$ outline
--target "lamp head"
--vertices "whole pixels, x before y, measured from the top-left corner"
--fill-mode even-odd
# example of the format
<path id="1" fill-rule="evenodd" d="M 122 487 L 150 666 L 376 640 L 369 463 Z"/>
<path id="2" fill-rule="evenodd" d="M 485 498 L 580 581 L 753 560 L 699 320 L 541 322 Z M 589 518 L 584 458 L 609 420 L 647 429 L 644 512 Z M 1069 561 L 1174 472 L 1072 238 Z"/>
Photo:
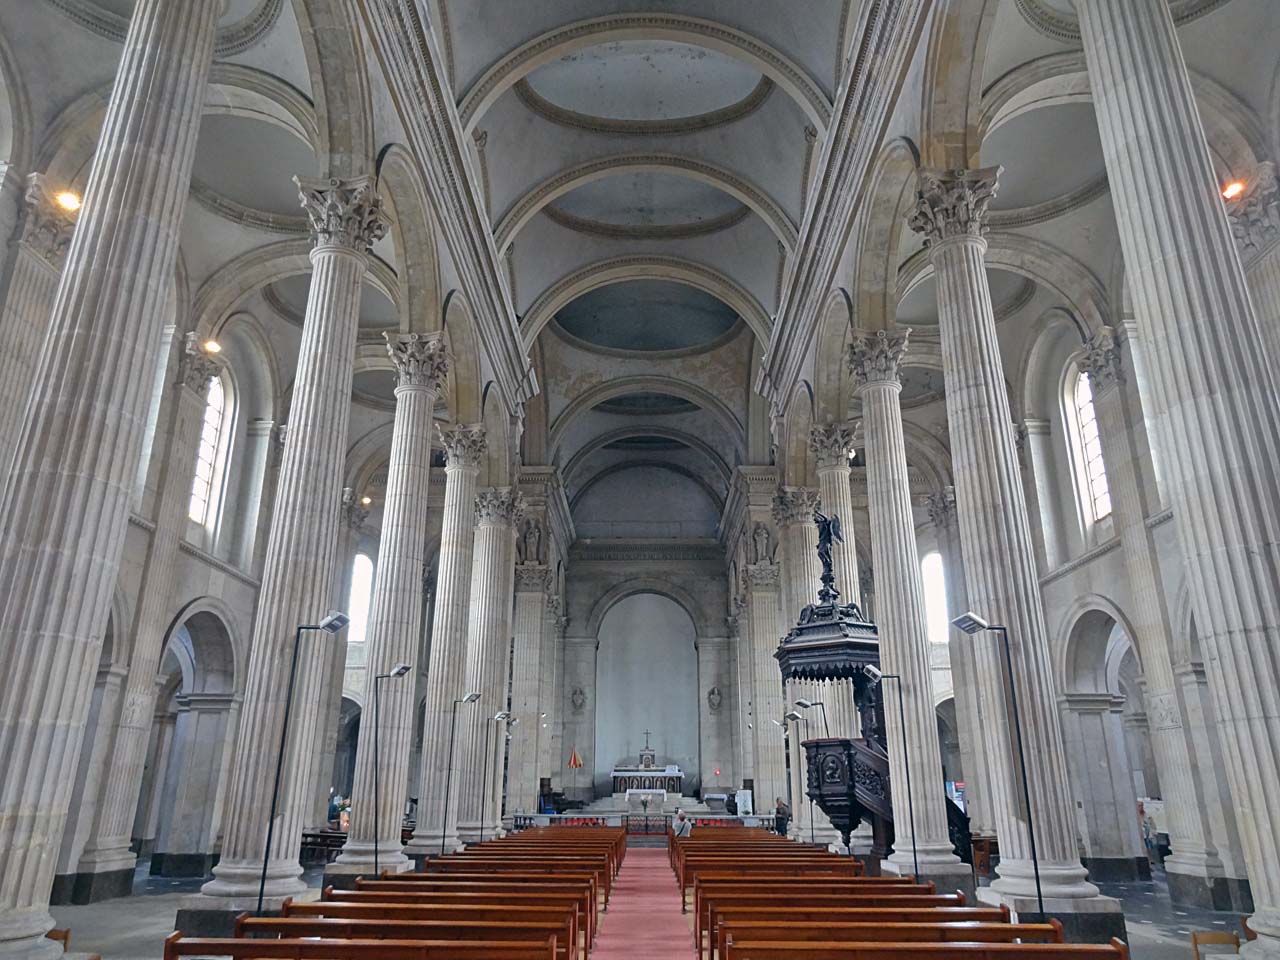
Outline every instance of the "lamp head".
<path id="1" fill-rule="evenodd" d="M 321 621 L 319 625 L 320 629 L 331 634 L 335 634 L 341 630 L 349 624 L 350 620 L 348 615 L 339 611 L 331 610 Z"/>
<path id="2" fill-rule="evenodd" d="M 990 628 L 990 624 L 985 620 L 972 611 L 968 611 L 953 619 L 951 624 L 968 635 L 972 635 Z"/>
<path id="3" fill-rule="evenodd" d="M 498 721 L 504 721 L 510 718 L 511 714 L 507 711 L 500 711 L 493 716 L 491 720 Z"/>
<path id="4" fill-rule="evenodd" d="M 797 711 L 792 710 L 784 714 L 784 719 L 793 722 L 800 721 L 806 719 Z"/>
<path id="5" fill-rule="evenodd" d="M 771 717 L 771 722 L 780 727 L 785 728 L 785 724 L 781 721 Z"/>
<path id="6" fill-rule="evenodd" d="M 818 702 L 812 701 L 805 699 L 798 699 L 794 701 L 796 706 L 798 706 L 805 710 L 821 704 Z"/>
<path id="7" fill-rule="evenodd" d="M 461 700 L 461 702 L 469 704 L 477 702 L 481 698 L 481 694 L 478 692 L 467 692 Z"/>
<path id="8" fill-rule="evenodd" d="M 517 725 L 520 721 L 518 717 L 510 717 L 508 724 L 509 727 L 513 727 Z"/>
<path id="9" fill-rule="evenodd" d="M 397 678 L 402 677 L 409 673 L 411 668 L 410 665 L 403 663 L 399 663 L 394 667 L 390 673 L 391 678 Z"/>
<path id="10" fill-rule="evenodd" d="M 871 664 L 867 664 L 862 667 L 864 674 L 872 683 L 876 683 L 880 682 L 883 676 L 883 672 L 876 666 Z"/>

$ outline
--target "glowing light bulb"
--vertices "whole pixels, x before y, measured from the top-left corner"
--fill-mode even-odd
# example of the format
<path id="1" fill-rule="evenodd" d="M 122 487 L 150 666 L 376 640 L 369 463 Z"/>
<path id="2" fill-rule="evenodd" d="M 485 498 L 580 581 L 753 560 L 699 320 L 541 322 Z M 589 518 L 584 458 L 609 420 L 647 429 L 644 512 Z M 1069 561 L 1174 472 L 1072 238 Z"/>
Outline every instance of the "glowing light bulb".
<path id="1" fill-rule="evenodd" d="M 66 211 L 73 212 L 79 210 L 82 205 L 82 198 L 77 194 L 70 191 L 65 191 L 58 193 L 55 197 L 55 202 Z"/>
<path id="2" fill-rule="evenodd" d="M 209 339 L 201 346 L 205 352 L 209 354 L 217 354 L 221 352 L 222 348 L 220 344 L 215 340 Z"/>
<path id="3" fill-rule="evenodd" d="M 371 505 L 372 501 L 371 497 L 366 495 L 361 498 L 362 505 L 367 506 Z"/>
<path id="4" fill-rule="evenodd" d="M 1231 200 L 1241 195 L 1245 190 L 1245 184 L 1241 181 L 1235 181 L 1226 185 L 1222 191 L 1222 195 L 1224 199 Z"/>

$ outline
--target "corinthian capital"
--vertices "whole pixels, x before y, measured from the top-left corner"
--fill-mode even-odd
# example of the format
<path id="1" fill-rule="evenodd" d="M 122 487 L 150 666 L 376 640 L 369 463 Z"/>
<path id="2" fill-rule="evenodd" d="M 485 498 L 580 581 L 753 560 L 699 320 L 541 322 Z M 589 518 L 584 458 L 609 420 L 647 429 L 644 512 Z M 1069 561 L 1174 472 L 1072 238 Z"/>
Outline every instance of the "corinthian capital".
<path id="1" fill-rule="evenodd" d="M 819 468 L 841 466 L 847 467 L 850 454 L 854 447 L 854 429 L 850 423 L 833 422 L 823 425 L 814 425 L 811 430 L 810 445 L 816 456 Z"/>
<path id="2" fill-rule="evenodd" d="M 767 589 L 777 589 L 780 583 L 780 567 L 777 563 L 769 562 L 763 562 L 746 566 L 746 576 L 749 587 L 754 590 Z"/>
<path id="3" fill-rule="evenodd" d="M 364 253 L 385 235 L 388 226 L 372 177 L 367 176 L 348 179 L 293 178 L 299 189 L 300 203 L 309 218 L 313 241 L 316 246 L 338 245 Z"/>
<path id="4" fill-rule="evenodd" d="M 873 332 L 859 331 L 855 333 L 849 348 L 848 365 L 856 386 L 860 388 L 871 383 L 900 383 L 900 368 L 902 359 L 907 351 L 910 328 L 896 328 L 891 331 L 881 330 Z"/>
<path id="5" fill-rule="evenodd" d="M 525 510 L 524 496 L 512 487 L 493 487 L 478 491 L 476 498 L 476 515 L 477 523 L 483 525 L 506 525 L 514 527 L 522 518 Z"/>
<path id="6" fill-rule="evenodd" d="M 926 246 L 957 237 L 980 237 L 985 234 L 988 206 L 997 194 L 999 176 L 1003 169 L 997 166 L 973 170 L 953 170 L 921 169 L 918 174 L 918 195 L 916 207 L 909 221 L 910 227 L 924 236 Z"/>
<path id="7" fill-rule="evenodd" d="M 780 527 L 797 523 L 808 523 L 812 521 L 813 514 L 820 502 L 819 494 L 815 489 L 783 487 L 775 494 L 772 507 L 775 521 Z"/>
<path id="8" fill-rule="evenodd" d="M 927 509 L 932 523 L 937 530 L 944 530 L 950 528 L 957 522 L 955 487 L 947 486 L 937 492 L 927 495 L 926 500 Z"/>
<path id="9" fill-rule="evenodd" d="M 55 195 L 43 174 L 33 173 L 27 179 L 27 187 L 24 199 L 26 207 L 21 242 L 43 260 L 56 269 L 60 269 L 70 244 L 76 221 L 76 215 L 58 204 Z"/>
<path id="10" fill-rule="evenodd" d="M 1237 244 L 1242 255 L 1246 258 L 1256 256 L 1280 239 L 1280 183 L 1277 179 L 1275 165 L 1268 161 L 1259 165 L 1245 191 L 1235 198 L 1226 202 L 1226 208 Z"/>
<path id="11" fill-rule="evenodd" d="M 484 427 L 478 424 L 458 424 L 450 426 L 437 428 L 438 438 L 447 458 L 447 465 L 453 467 L 462 467 L 477 468 L 485 453 L 487 445 Z"/>
<path id="12" fill-rule="evenodd" d="M 1113 328 L 1104 326 L 1086 345 L 1087 352 L 1080 361 L 1080 365 L 1089 378 L 1091 387 L 1096 394 L 1124 382 L 1124 373 L 1121 346 Z"/>
<path id="13" fill-rule="evenodd" d="M 523 564 L 515 566 L 515 587 L 518 592 L 543 592 L 548 588 L 550 580 L 550 571 L 545 565 L 537 564 Z"/>
<path id="14" fill-rule="evenodd" d="M 185 339 L 183 353 L 180 361 L 178 382 L 198 394 L 203 395 L 211 380 L 221 373 L 224 365 L 221 359 L 198 346 L 195 332 L 189 332 Z"/>
<path id="15" fill-rule="evenodd" d="M 424 387 L 438 395 L 448 375 L 450 360 L 443 338 L 440 334 L 400 333 L 384 332 L 388 351 L 397 371 L 397 385 L 403 387 Z"/>

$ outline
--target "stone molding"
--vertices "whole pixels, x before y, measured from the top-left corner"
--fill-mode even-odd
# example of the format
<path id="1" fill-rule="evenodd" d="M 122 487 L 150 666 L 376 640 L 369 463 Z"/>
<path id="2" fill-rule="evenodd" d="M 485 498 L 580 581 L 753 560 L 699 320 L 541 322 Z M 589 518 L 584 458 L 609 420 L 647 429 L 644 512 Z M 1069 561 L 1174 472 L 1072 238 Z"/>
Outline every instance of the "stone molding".
<path id="1" fill-rule="evenodd" d="M 437 426 L 437 434 L 441 446 L 445 451 L 448 467 L 478 468 L 480 462 L 487 450 L 487 439 L 484 427 L 479 424 L 457 424 L 446 427 Z"/>
<path id="2" fill-rule="evenodd" d="M 304 233 L 309 229 L 307 217 L 275 214 L 248 206 L 221 194 L 208 185 L 193 178 L 190 187 L 190 194 L 195 200 L 211 212 L 231 222 L 269 232 L 293 235 Z"/>
<path id="3" fill-rule="evenodd" d="M 70 245 L 77 217 L 57 204 L 53 192 L 44 174 L 34 173 L 28 176 L 24 198 L 25 206 L 25 218 L 20 241 L 38 257 L 56 270 L 60 271 Z"/>
<path id="4" fill-rule="evenodd" d="M 570 558 L 574 563 L 608 562 L 694 562 L 724 566 L 724 551 L 716 540 L 701 541 L 665 541 L 614 543 L 595 543 L 581 540 L 571 547 Z"/>
<path id="5" fill-rule="evenodd" d="M 247 16 L 219 30 L 214 50 L 215 58 L 225 58 L 243 52 L 265 36 L 276 23 L 283 7 L 283 0 L 263 0 L 255 10 Z M 128 19 L 105 9 L 90 0 L 48 0 L 51 5 L 76 23 L 101 37 L 119 43 L 124 42 L 129 26 Z"/>
<path id="6" fill-rule="evenodd" d="M 225 366 L 221 358 L 207 352 L 197 345 L 195 332 L 186 335 L 183 351 L 179 364 L 177 383 L 203 396 L 213 378 L 220 375 Z"/>
<path id="7" fill-rule="evenodd" d="M 800 487 L 781 487 L 775 495 L 772 504 L 773 519 L 779 527 L 795 524 L 812 522 L 813 515 L 820 503 L 820 496 L 817 490 Z"/>
<path id="8" fill-rule="evenodd" d="M 1112 538 L 1074 559 L 1060 566 L 1041 577 L 1039 581 L 1042 588 L 1069 575 L 1082 567 L 1099 558 L 1120 548 L 1121 544 L 1117 536 Z"/>
<path id="9" fill-rule="evenodd" d="M 926 507 L 933 526 L 940 531 L 950 529 L 956 526 L 958 518 L 955 488 L 951 486 L 947 486 L 936 492 L 926 495 Z"/>
<path id="10" fill-rule="evenodd" d="M 983 237 L 987 230 L 988 207 L 998 193 L 998 179 L 1003 169 L 997 166 L 970 170 L 921 169 L 918 174 L 918 195 L 915 209 L 909 220 L 909 226 L 924 237 L 926 247 L 951 239 L 966 237 Z"/>
<path id="11" fill-rule="evenodd" d="M 368 253 L 373 244 L 385 236 L 388 226 L 381 199 L 377 194 L 374 177 L 363 176 L 348 179 L 295 177 L 294 181 L 299 189 L 300 202 L 309 220 L 313 243 L 317 246 L 339 246 L 364 254 Z"/>
<path id="12" fill-rule="evenodd" d="M 505 525 L 514 527 L 524 516 L 525 505 L 524 496 L 513 487 L 488 487 L 477 492 L 475 503 L 476 525 Z"/>
<path id="13" fill-rule="evenodd" d="M 811 428 L 809 441 L 811 450 L 816 454 L 818 468 L 841 467 L 848 467 L 850 454 L 854 448 L 854 427 L 846 422 L 832 422 L 827 424 L 815 425 Z"/>
<path id="14" fill-rule="evenodd" d="M 1277 178 L 1275 164 L 1269 161 L 1259 165 L 1245 191 L 1238 197 L 1225 203 L 1234 236 L 1241 255 L 1247 259 L 1258 256 L 1280 240 L 1280 182 Z"/>
<path id="15" fill-rule="evenodd" d="M 550 586 L 550 571 L 547 566 L 540 564 L 518 564 L 515 568 L 515 588 L 517 592 L 529 592 L 542 593 Z"/>
<path id="16" fill-rule="evenodd" d="M 1041 0 L 1015 0 L 1016 7 L 1026 22 L 1042 35 L 1064 44 L 1078 46 L 1082 41 L 1078 20 L 1073 15 L 1050 8 Z M 1181 25 L 1196 19 L 1225 4 L 1228 0 L 1171 0 L 1171 10 L 1175 23 Z"/>
<path id="17" fill-rule="evenodd" d="M 900 375 L 903 358 L 908 350 L 910 328 L 897 328 L 891 331 L 879 330 L 874 332 L 862 331 L 855 332 L 849 347 L 847 362 L 857 388 L 862 388 L 874 383 L 901 384 Z"/>
<path id="18" fill-rule="evenodd" d="M 397 373 L 397 387 L 424 387 L 438 396 L 448 376 L 451 360 L 442 334 L 402 333 L 384 332 L 388 354 L 395 365 Z"/>
<path id="19" fill-rule="evenodd" d="M 745 204 L 739 204 L 738 208 L 718 217 L 684 223 L 654 224 L 621 224 L 577 216 L 561 209 L 553 203 L 547 203 L 540 212 L 559 225 L 575 232 L 612 239 L 644 240 L 665 239 L 682 239 L 707 235 L 729 229 L 740 223 L 751 214 L 751 208 Z M 514 240 L 508 249 L 514 247 Z"/>
<path id="20" fill-rule="evenodd" d="M 1081 368 L 1089 377 L 1091 387 L 1095 393 L 1100 394 L 1125 382 L 1124 366 L 1120 341 L 1112 327 L 1104 327 L 1087 342 L 1085 354 L 1078 361 Z"/>
<path id="21" fill-rule="evenodd" d="M 767 561 L 745 566 L 748 585 L 752 590 L 771 589 L 775 590 L 780 587 L 781 579 L 781 566 L 774 562 Z"/>

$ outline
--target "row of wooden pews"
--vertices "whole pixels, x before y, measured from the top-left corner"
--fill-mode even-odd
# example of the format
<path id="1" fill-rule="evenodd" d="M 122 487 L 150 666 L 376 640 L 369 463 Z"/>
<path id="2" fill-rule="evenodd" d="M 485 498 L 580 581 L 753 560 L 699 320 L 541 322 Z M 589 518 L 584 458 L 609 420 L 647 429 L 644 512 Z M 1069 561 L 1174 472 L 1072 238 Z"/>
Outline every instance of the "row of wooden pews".
<path id="1" fill-rule="evenodd" d="M 356 879 L 354 891 L 325 888 L 318 902 L 285 901 L 278 917 L 238 917 L 234 938 L 187 938 L 177 931 L 166 940 L 164 958 L 209 957 L 242 960 L 516 960 L 586 960 L 595 941 L 599 912 L 605 908 L 626 851 L 626 838 L 623 829 L 586 827 L 531 830 L 471 847 L 456 854 L 427 861 L 425 872 Z"/>
<path id="2" fill-rule="evenodd" d="M 937 893 L 932 883 L 917 883 L 914 877 L 865 877 L 859 861 L 752 831 L 714 831 L 683 838 L 669 837 L 669 858 L 686 904 L 691 898 L 694 911 L 693 936 L 700 960 L 1022 960 L 1127 960 L 1127 947 L 1117 939 L 1106 945 L 1064 944 L 1061 923 L 1011 923 L 1008 908 L 969 905 L 963 893 Z"/>

